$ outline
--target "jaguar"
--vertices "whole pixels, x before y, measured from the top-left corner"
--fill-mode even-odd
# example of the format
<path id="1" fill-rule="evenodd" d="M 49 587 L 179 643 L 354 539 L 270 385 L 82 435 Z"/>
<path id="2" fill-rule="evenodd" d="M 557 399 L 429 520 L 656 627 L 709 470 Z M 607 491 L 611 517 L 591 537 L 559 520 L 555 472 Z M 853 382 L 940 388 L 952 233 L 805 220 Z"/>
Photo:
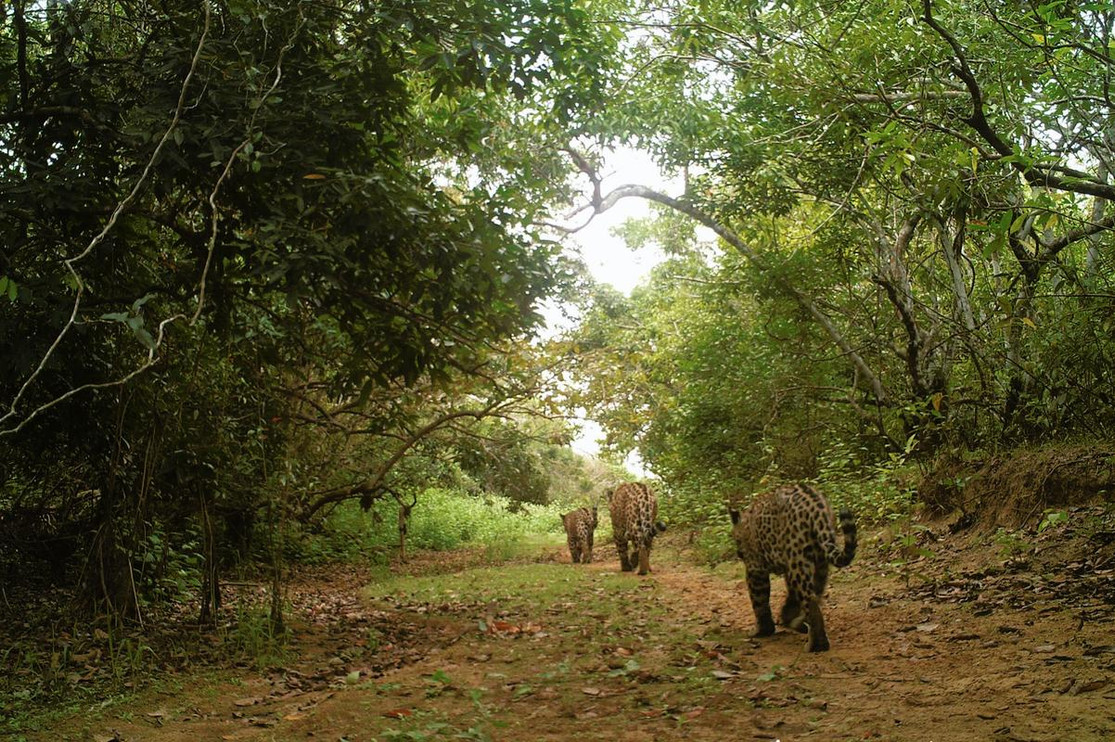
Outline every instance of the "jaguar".
<path id="1" fill-rule="evenodd" d="M 594 532 L 598 523 L 597 508 L 595 504 L 591 509 L 583 506 L 561 516 L 567 537 L 568 545 L 573 563 L 591 564 L 592 558 Z"/>
<path id="2" fill-rule="evenodd" d="M 784 575 L 787 587 L 787 596 L 780 615 L 781 624 L 791 629 L 808 634 L 808 650 L 813 653 L 830 649 L 820 603 L 828 581 L 830 565 L 842 568 L 851 563 L 857 547 L 857 530 L 853 514 L 847 510 L 839 512 L 839 524 L 843 539 L 843 550 L 837 546 L 837 522 L 830 503 L 822 493 L 807 484 L 781 485 L 758 495 L 744 512 L 728 507 L 737 555 L 746 565 L 748 592 L 757 623 L 756 637 L 768 636 L 776 632 L 770 605 L 770 574 Z"/>
<path id="3" fill-rule="evenodd" d="M 666 525 L 657 519 L 658 504 L 656 496 L 646 484 L 639 482 L 622 484 L 607 492 L 614 539 L 619 555 L 622 571 L 632 571 L 638 559 L 638 575 L 646 575 L 650 570 L 650 553 L 655 536 L 666 529 Z"/>

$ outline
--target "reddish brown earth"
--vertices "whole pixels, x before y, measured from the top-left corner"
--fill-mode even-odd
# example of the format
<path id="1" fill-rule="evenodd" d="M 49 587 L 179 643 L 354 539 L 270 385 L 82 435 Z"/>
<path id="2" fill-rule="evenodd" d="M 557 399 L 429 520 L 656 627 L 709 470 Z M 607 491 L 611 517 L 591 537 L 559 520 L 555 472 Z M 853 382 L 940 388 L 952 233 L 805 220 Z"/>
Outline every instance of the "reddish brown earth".
<path id="1" fill-rule="evenodd" d="M 597 564 L 572 566 L 564 553 L 537 564 L 471 568 L 419 560 L 408 573 L 454 570 L 440 582 L 441 593 L 410 594 L 404 587 L 376 600 L 357 595 L 360 572 L 306 577 L 292 587 L 296 619 L 292 658 L 279 668 L 227 678 L 187 678 L 171 690 L 146 692 L 110 709 L 64 720 L 37 739 L 122 740 L 532 740 L 878 740 L 922 742 L 954 740 L 1075 741 L 1115 739 L 1115 549 L 1111 532 L 1081 526 L 1088 514 L 1080 510 L 1067 526 L 1029 537 L 1023 545 L 981 533 L 924 542 L 933 553 L 906 565 L 882 534 L 865 534 L 856 563 L 834 575 L 825 610 L 833 650 L 822 654 L 806 654 L 802 635 L 783 632 L 759 642 L 748 638 L 754 624 L 739 566 L 696 567 L 666 541 L 654 553 L 652 576 L 618 575 L 615 555 L 599 548 Z M 1007 546 L 1026 555 L 1007 559 Z"/>

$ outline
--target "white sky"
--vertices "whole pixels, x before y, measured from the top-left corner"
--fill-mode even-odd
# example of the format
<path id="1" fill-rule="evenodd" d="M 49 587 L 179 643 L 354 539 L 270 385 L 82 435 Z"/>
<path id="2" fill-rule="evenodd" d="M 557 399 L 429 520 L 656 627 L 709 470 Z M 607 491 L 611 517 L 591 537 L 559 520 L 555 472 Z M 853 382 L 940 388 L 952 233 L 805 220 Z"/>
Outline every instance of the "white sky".
<path id="1" fill-rule="evenodd" d="M 596 281 L 609 284 L 627 295 L 648 276 L 652 268 L 665 259 L 658 247 L 650 246 L 635 250 L 628 249 L 622 240 L 610 233 L 629 219 L 647 217 L 651 212 L 649 205 L 644 199 L 631 198 L 622 200 L 609 210 L 595 217 L 589 225 L 564 240 L 567 249 L 579 255 Z M 614 152 L 605 159 L 602 170 L 602 190 L 604 194 L 621 185 L 636 184 L 668 190 L 669 186 L 653 161 L 643 153 L 626 149 Z M 603 437 L 602 429 L 593 421 L 584 419 L 581 423 L 581 431 L 571 445 L 576 452 L 595 456 L 600 450 L 599 440 Z M 632 472 L 642 476 L 647 474 L 641 461 L 633 453 L 625 463 Z M 552 324 L 561 324 L 556 312 L 547 312 Z M 588 217 L 582 215 L 573 223 L 580 224 Z M 589 185 L 586 179 L 585 184 L 587 198 Z"/>
<path id="2" fill-rule="evenodd" d="M 648 202 L 637 198 L 629 198 L 621 201 L 604 213 L 597 215 L 588 226 L 567 239 L 567 245 L 578 252 L 597 281 L 610 284 L 625 294 L 629 294 L 664 257 L 657 247 L 645 247 L 639 250 L 628 249 L 621 239 L 612 235 L 611 231 L 630 219 L 647 217 L 651 212 Z M 619 150 L 605 160 L 603 171 L 602 192 L 606 194 L 620 185 L 634 184 L 663 189 L 669 188 L 654 162 L 646 155 L 634 150 Z"/>

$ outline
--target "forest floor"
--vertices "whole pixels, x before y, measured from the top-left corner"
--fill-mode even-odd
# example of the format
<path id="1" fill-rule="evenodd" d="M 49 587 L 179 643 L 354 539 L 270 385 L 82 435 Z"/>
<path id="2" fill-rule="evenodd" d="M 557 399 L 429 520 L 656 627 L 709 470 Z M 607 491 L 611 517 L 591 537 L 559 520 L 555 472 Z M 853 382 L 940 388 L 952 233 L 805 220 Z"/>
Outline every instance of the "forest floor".
<path id="1" fill-rule="evenodd" d="M 614 549 L 598 546 L 595 564 L 571 565 L 567 552 L 555 550 L 534 563 L 470 566 L 467 554 L 421 555 L 380 575 L 349 567 L 303 573 L 290 587 L 292 639 L 284 659 L 263 670 L 182 675 L 119 701 L 55 720 L 27 739 L 108 741 L 233 740 L 607 740 L 613 742 L 664 740 L 1012 740 L 1017 742 L 1115 740 L 1115 547 L 1111 532 L 1087 524 L 1102 513 L 1074 510 L 1067 524 L 1023 538 L 972 532 L 937 536 L 926 530 L 917 556 L 903 560 L 899 543 L 883 533 L 861 533 L 861 552 L 851 567 L 835 572 L 824 607 L 832 651 L 807 654 L 803 635 L 782 631 L 764 640 L 750 639 L 754 624 L 740 565 L 695 566 L 683 545 L 666 539 L 655 548 L 650 577 L 619 573 Z M 774 602 L 780 600 L 781 580 L 775 580 Z"/>

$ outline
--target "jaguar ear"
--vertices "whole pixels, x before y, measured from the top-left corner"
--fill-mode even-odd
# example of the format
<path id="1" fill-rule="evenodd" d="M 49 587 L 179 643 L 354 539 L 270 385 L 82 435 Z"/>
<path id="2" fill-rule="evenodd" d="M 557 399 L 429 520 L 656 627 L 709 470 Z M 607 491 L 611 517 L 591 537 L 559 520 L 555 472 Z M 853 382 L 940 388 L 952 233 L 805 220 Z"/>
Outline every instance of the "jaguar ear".
<path id="1" fill-rule="evenodd" d="M 740 521 L 741 515 L 740 510 L 728 506 L 728 512 L 730 516 L 732 524 L 737 526 Z"/>

